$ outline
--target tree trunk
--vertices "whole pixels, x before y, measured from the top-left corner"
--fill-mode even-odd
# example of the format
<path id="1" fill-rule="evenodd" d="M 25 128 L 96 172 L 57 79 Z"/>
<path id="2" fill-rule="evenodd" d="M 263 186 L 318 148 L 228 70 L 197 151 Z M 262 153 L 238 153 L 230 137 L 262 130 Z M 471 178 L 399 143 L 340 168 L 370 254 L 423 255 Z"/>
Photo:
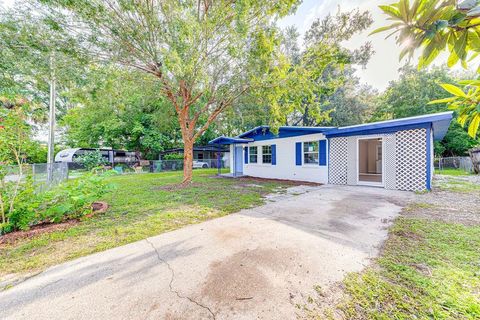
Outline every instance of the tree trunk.
<path id="1" fill-rule="evenodd" d="M 191 183 L 192 179 L 193 169 L 193 141 L 185 141 L 184 139 L 184 162 L 183 173 L 184 177 L 182 183 L 184 185 Z"/>
<path id="2" fill-rule="evenodd" d="M 478 148 L 474 148 L 469 150 L 470 157 L 472 161 L 474 173 L 476 174 L 480 174 L 480 147 Z"/>

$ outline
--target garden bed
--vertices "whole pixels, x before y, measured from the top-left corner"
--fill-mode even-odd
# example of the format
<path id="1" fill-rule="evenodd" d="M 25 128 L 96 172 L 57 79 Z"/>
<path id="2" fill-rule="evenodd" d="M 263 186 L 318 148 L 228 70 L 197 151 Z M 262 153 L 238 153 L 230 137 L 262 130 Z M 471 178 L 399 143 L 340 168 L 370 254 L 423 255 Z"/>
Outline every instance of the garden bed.
<path id="1" fill-rule="evenodd" d="M 60 223 L 44 222 L 33 226 L 28 230 L 20 230 L 8 233 L 0 236 L 0 246 L 7 244 L 13 244 L 17 241 L 21 239 L 26 239 L 35 237 L 40 235 L 58 231 L 62 231 L 72 227 L 79 223 L 82 220 L 78 219 L 70 219 Z M 106 202 L 98 201 L 91 204 L 92 209 L 91 213 L 84 216 L 90 218 L 98 214 L 102 214 L 106 212 L 108 208 L 108 204 Z"/>

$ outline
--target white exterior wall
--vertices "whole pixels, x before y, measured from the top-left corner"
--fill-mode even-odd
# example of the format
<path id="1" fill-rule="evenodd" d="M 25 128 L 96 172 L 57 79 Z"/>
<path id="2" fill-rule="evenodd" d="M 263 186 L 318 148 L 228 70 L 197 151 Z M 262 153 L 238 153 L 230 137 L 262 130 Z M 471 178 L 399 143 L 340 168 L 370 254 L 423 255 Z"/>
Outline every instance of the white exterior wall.
<path id="1" fill-rule="evenodd" d="M 281 179 L 305 181 L 320 183 L 328 183 L 328 155 L 327 158 L 327 165 L 321 166 L 318 164 L 303 164 L 303 143 L 302 146 L 302 165 L 296 166 L 296 142 L 303 142 L 316 141 L 326 139 L 323 134 L 311 134 L 286 138 L 271 139 L 262 141 L 256 141 L 247 145 L 250 146 L 258 146 L 258 163 L 248 163 L 243 165 L 243 174 L 254 177 L 277 179 Z M 276 165 L 261 163 L 262 157 L 262 146 L 276 144 Z M 328 151 L 328 140 L 327 142 L 327 153 Z"/>

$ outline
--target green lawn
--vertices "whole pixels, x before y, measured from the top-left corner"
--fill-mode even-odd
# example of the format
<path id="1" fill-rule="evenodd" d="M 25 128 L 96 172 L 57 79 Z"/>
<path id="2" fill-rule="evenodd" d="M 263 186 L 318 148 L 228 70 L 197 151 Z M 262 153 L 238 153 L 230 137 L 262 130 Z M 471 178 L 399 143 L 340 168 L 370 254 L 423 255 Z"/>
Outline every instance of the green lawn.
<path id="1" fill-rule="evenodd" d="M 20 240 L 13 244 L 0 246 L 0 277 L 13 273 L 28 273 L 40 271 L 49 266 L 82 256 L 125 244 L 182 227 L 186 225 L 196 223 L 262 204 L 265 195 L 274 192 L 280 192 L 293 183 L 277 181 L 263 181 L 244 178 L 238 179 L 214 178 L 214 169 L 194 170 L 194 180 L 191 186 L 179 189 L 178 185 L 182 178 L 182 172 L 168 172 L 152 174 L 135 174 L 109 177 L 109 181 L 116 185 L 116 190 L 104 196 L 102 200 L 108 202 L 111 207 L 106 214 L 88 219 L 66 230 L 38 236 L 32 239 Z"/>
<path id="2" fill-rule="evenodd" d="M 473 174 L 465 171 L 466 170 L 458 169 L 452 169 L 448 168 L 446 169 L 441 169 L 443 170 L 437 169 L 435 169 L 435 173 L 437 174 L 453 176 L 467 176 Z"/>

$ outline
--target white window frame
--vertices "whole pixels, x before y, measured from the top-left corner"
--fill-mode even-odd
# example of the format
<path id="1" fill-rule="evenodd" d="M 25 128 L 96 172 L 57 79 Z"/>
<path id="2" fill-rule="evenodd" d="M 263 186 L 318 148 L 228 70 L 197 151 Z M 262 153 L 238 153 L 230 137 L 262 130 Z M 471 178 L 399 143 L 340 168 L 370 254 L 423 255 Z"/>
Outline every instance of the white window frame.
<path id="1" fill-rule="evenodd" d="M 260 163 L 267 165 L 272 165 L 272 159 L 273 161 L 272 152 L 272 145 L 270 144 L 266 145 L 262 145 L 261 152 L 261 158 L 262 162 Z M 268 155 L 270 156 L 270 162 L 264 162 L 264 156 L 265 156 Z M 270 153 L 264 153 L 264 147 L 269 147 L 270 149 Z"/>
<path id="2" fill-rule="evenodd" d="M 253 164 L 257 164 L 258 162 L 259 153 L 258 150 L 258 146 L 249 146 L 248 149 L 248 155 L 249 159 L 248 157 L 249 162 L 247 163 L 251 164 L 249 163 Z M 255 152 L 256 157 L 256 161 L 254 162 L 251 161 L 252 151 L 251 153 L 251 148 L 255 148 L 256 150 L 256 154 Z"/>
<path id="3" fill-rule="evenodd" d="M 302 165 L 305 166 L 319 166 L 319 144 L 318 140 L 308 140 L 310 141 L 306 141 L 302 142 Z M 306 153 L 311 154 L 315 152 L 305 152 L 305 144 L 307 143 L 317 143 L 317 152 L 316 150 L 317 158 L 317 162 L 315 163 L 306 163 L 305 160 L 305 155 Z"/>

